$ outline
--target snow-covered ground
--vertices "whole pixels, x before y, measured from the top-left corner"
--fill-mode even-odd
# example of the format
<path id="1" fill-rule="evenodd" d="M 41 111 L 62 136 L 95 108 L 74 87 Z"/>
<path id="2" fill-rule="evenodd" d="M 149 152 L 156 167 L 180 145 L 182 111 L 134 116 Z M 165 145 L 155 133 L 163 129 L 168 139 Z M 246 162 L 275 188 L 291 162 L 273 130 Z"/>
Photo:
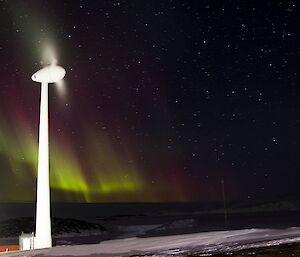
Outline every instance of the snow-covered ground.
<path id="1" fill-rule="evenodd" d="M 24 256 L 100 256 L 129 256 L 135 254 L 151 256 L 185 256 L 194 252 L 211 253 L 217 251 L 231 251 L 249 248 L 276 245 L 280 244 L 300 242 L 300 227 L 283 229 L 248 229 L 225 231 L 220 231 L 206 232 L 191 234 L 168 236 L 162 236 L 146 238 L 140 238 L 134 237 L 130 238 L 105 241 L 98 244 L 63 246 L 59 246 L 48 249 L 44 249 L 32 251 L 27 251 Z M 12 253 L 8 256 L 23 256 L 18 253 Z"/>
<path id="2" fill-rule="evenodd" d="M 300 211 L 296 210 L 266 211 L 253 212 L 248 209 L 245 213 L 238 208 L 232 208 L 238 211 L 229 211 L 227 218 L 227 228 L 231 229 L 225 232 L 224 215 L 222 211 L 214 210 L 207 211 L 196 204 L 141 204 L 87 205 L 83 204 L 75 205 L 66 204 L 54 206 L 54 218 L 52 223 L 53 241 L 57 246 L 53 248 L 22 253 L 8 253 L 9 256 L 86 256 L 92 257 L 101 256 L 130 256 L 136 254 L 140 256 L 185 256 L 196 253 L 196 256 L 209 256 L 210 253 L 218 251 L 234 251 L 249 248 L 289 243 L 300 242 Z M 34 218 L 28 214 L 34 212 L 34 205 L 23 205 L 9 205 L 1 207 L 3 211 L 0 215 L 0 245 L 18 244 L 18 235 L 22 232 L 34 232 Z M 247 205 L 241 209 L 249 208 L 256 208 L 256 204 L 252 206 Z M 25 214 L 30 218 L 24 218 Z"/>

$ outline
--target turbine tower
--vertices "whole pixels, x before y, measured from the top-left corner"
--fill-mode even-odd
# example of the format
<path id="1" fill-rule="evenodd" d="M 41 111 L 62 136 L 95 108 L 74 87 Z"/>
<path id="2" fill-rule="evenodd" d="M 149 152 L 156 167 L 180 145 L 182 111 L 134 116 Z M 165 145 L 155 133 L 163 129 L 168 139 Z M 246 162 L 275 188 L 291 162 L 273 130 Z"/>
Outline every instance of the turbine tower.
<path id="1" fill-rule="evenodd" d="M 36 209 L 36 229 L 34 245 L 34 249 L 47 248 L 52 247 L 51 225 L 50 202 L 49 166 L 49 154 L 48 109 L 48 83 L 54 83 L 60 81 L 65 75 L 66 71 L 61 67 L 53 64 L 43 68 L 32 75 L 32 80 L 41 83 L 40 115 L 39 128 L 39 137 L 38 160 L 37 194 Z"/>

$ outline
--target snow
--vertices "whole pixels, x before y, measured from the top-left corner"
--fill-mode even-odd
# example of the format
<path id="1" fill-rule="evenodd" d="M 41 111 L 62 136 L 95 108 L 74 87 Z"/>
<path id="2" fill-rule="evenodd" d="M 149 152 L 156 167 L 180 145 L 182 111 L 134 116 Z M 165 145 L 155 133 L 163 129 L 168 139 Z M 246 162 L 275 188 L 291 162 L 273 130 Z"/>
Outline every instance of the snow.
<path id="1" fill-rule="evenodd" d="M 197 233 L 191 234 L 142 238 L 135 237 L 124 239 L 119 239 L 104 241 L 98 244 L 66 246 L 58 246 L 52 248 L 26 252 L 31 256 L 39 255 L 50 256 L 86 256 L 96 254 L 110 254 L 110 256 L 119 256 L 137 253 L 152 253 L 164 256 L 172 255 L 176 254 L 179 255 L 186 252 L 199 251 L 203 250 L 203 254 L 208 254 L 211 252 L 219 250 L 236 250 L 255 247 L 261 247 L 265 246 L 296 242 L 300 242 L 300 227 L 283 229 L 248 229 L 225 231 L 218 231 Z"/>
<path id="2" fill-rule="evenodd" d="M 154 224 L 152 225 L 129 225 L 119 226 L 117 227 L 118 231 L 122 232 L 126 232 L 119 237 L 125 238 L 134 236 L 138 236 L 145 235 L 146 232 L 149 231 L 156 229 L 162 226 L 161 224 Z"/>

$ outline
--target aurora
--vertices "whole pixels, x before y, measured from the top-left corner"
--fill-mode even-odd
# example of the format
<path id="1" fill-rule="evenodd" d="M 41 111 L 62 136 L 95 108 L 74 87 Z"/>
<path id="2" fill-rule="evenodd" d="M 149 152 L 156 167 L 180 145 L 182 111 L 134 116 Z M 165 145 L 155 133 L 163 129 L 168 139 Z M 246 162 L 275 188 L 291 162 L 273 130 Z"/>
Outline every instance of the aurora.
<path id="1" fill-rule="evenodd" d="M 260 3 L 236 2 L 204 4 L 200 1 L 183 2 L 179 1 L 146 2 L 142 4 L 138 1 L 62 1 L 10 1 L 1 2 L 1 27 L 0 60 L 0 202 L 34 202 L 36 191 L 39 104 L 40 90 L 39 85 L 33 86 L 30 77 L 34 72 L 56 60 L 67 72 L 63 84 L 49 88 L 50 176 L 52 202 L 159 202 L 222 201 L 222 180 L 227 201 L 232 201 L 279 197 L 285 195 L 299 195 L 299 164 L 296 157 L 299 150 L 299 93 L 297 87 L 297 32 L 295 28 L 296 8 L 292 3 Z"/>
<path id="2" fill-rule="evenodd" d="M 109 140 L 105 135 L 97 136 L 90 131 L 88 134 L 90 150 L 94 154 L 81 162 L 73 144 L 65 139 L 58 141 L 54 139 L 55 144 L 50 142 L 50 180 L 53 198 L 54 201 L 104 202 L 109 201 L 141 201 L 145 200 L 152 201 L 159 201 L 159 195 L 155 194 L 155 188 L 152 193 L 149 187 L 149 183 L 139 173 L 133 162 L 127 163 L 123 160 L 113 148 Z M 26 194 L 20 194 L 18 190 L 13 190 L 2 185 L 2 189 L 5 189 L 1 195 L 1 201 L 34 201 L 35 197 L 35 179 L 37 172 L 37 137 L 30 131 L 28 122 L 22 124 L 10 124 L 11 127 L 17 127 L 16 131 L 11 131 L 4 125 L 8 122 L 1 116 L 0 136 L 1 162 L 7 163 L 5 171 L 2 166 L 1 174 L 5 173 L 6 179 L 13 180 L 19 185 Z M 1 180 L 3 184 L 6 180 Z M 178 197 L 183 193 L 179 193 Z"/>

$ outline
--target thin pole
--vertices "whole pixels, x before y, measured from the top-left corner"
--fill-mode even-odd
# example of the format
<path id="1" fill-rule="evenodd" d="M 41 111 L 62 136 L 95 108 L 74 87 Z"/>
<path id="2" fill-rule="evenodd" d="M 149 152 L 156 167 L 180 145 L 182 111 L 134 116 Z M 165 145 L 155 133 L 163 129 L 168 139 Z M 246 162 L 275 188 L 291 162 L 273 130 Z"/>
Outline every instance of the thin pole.
<path id="1" fill-rule="evenodd" d="M 36 230 L 35 245 L 35 249 L 52 247 L 51 227 L 50 208 L 50 196 L 49 173 L 49 146 L 48 123 L 48 83 L 42 83 L 41 88 L 40 116 L 39 133 L 38 167 L 37 188 L 36 222 Z"/>
<path id="2" fill-rule="evenodd" d="M 227 211 L 226 202 L 225 189 L 224 180 L 221 180 L 222 190 L 223 203 L 224 213 L 224 222 L 225 228 L 227 231 L 228 227 L 228 222 Z"/>

